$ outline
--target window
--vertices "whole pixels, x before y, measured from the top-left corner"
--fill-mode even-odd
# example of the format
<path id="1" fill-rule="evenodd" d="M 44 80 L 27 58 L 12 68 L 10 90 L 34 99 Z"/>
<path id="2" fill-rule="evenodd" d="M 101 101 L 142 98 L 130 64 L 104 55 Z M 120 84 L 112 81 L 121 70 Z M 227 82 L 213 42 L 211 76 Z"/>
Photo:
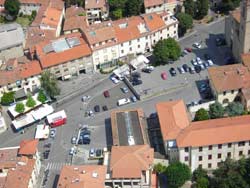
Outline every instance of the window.
<path id="1" fill-rule="evenodd" d="M 160 40 L 163 40 L 163 37 L 160 37 Z"/>
<path id="2" fill-rule="evenodd" d="M 222 144 L 219 144 L 218 147 L 218 149 L 221 149 L 222 148 Z"/>
<path id="3" fill-rule="evenodd" d="M 186 156 L 185 159 L 185 161 L 188 161 L 188 156 Z"/>
<path id="4" fill-rule="evenodd" d="M 224 97 L 226 95 L 226 91 L 224 91 L 223 93 Z"/>
<path id="5" fill-rule="evenodd" d="M 210 163 L 208 163 L 208 168 L 211 168 L 212 166 L 212 164 Z"/>
<path id="6" fill-rule="evenodd" d="M 199 152 L 202 152 L 203 148 L 201 147 L 199 147 Z"/>
<path id="7" fill-rule="evenodd" d="M 169 34 L 167 34 L 167 37 L 169 37 Z"/>
<path id="8" fill-rule="evenodd" d="M 140 38 L 138 38 L 137 41 L 140 42 Z"/>
<path id="9" fill-rule="evenodd" d="M 202 164 L 199 164 L 199 168 L 202 168 Z"/>
<path id="10" fill-rule="evenodd" d="M 130 51 L 132 51 L 132 47 L 130 47 Z"/>
<path id="11" fill-rule="evenodd" d="M 140 48 L 140 45 L 138 45 L 138 48 Z"/>
<path id="12" fill-rule="evenodd" d="M 189 152 L 189 148 L 187 147 L 185 147 L 185 152 Z"/>
<path id="13" fill-rule="evenodd" d="M 238 144 L 239 148 L 241 146 L 245 146 L 245 142 L 243 141 L 241 142 L 239 142 Z"/>
<path id="14" fill-rule="evenodd" d="M 153 35 L 155 38 L 155 33 Z"/>
<path id="15" fill-rule="evenodd" d="M 56 71 L 55 74 L 59 74 L 60 72 L 61 71 Z"/>
<path id="16" fill-rule="evenodd" d="M 234 94 L 234 90 L 231 90 L 231 93 Z"/>
<path id="17" fill-rule="evenodd" d="M 174 34 L 176 34 L 176 31 L 174 31 Z"/>
<path id="18" fill-rule="evenodd" d="M 217 165 L 219 167 L 221 163 L 222 162 L 218 162 Z"/>
<path id="19" fill-rule="evenodd" d="M 217 157 L 219 160 L 221 158 L 221 154 L 219 153 Z"/>
<path id="20" fill-rule="evenodd" d="M 122 42 L 121 47 L 123 47 L 123 43 Z"/>
<path id="21" fill-rule="evenodd" d="M 231 158 L 231 152 L 228 152 L 227 155 L 228 158 Z"/>
<path id="22" fill-rule="evenodd" d="M 239 156 L 242 156 L 243 155 L 243 151 L 239 151 Z"/>
<path id="23" fill-rule="evenodd" d="M 70 69 L 66 68 L 65 67 L 64 72 L 66 72 Z"/>
<path id="24" fill-rule="evenodd" d="M 211 160 L 212 159 L 212 155 L 208 155 L 208 160 Z"/>
<path id="25" fill-rule="evenodd" d="M 133 44 L 131 43 L 133 42 L 129 41 L 129 45 Z"/>
<path id="26" fill-rule="evenodd" d="M 232 144 L 233 143 L 228 143 L 228 148 L 231 148 Z"/>
<path id="27" fill-rule="evenodd" d="M 199 161 L 202 161 L 202 156 L 199 156 Z"/>
<path id="28" fill-rule="evenodd" d="M 121 50 L 121 53 L 124 53 L 124 50 Z"/>
<path id="29" fill-rule="evenodd" d="M 209 147 L 209 150 L 212 150 L 213 146 L 211 144 Z"/>
<path id="30" fill-rule="evenodd" d="M 250 150 L 248 150 L 248 155 L 250 155 Z"/>
<path id="31" fill-rule="evenodd" d="M 148 36 L 144 37 L 147 39 L 148 39 Z"/>

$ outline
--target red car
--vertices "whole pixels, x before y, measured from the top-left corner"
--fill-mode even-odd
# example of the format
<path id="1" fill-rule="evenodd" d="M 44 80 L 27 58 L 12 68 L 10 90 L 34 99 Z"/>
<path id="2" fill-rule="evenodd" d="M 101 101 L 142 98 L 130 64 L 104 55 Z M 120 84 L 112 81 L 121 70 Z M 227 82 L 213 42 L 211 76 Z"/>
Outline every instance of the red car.
<path id="1" fill-rule="evenodd" d="M 186 48 L 184 49 L 190 53 L 192 52 L 192 48 Z"/>
<path id="2" fill-rule="evenodd" d="M 166 80 L 167 78 L 167 74 L 168 73 L 165 72 L 161 73 L 161 76 L 163 80 Z"/>
<path id="3" fill-rule="evenodd" d="M 104 97 L 106 97 L 106 98 L 110 97 L 109 90 L 108 92 L 107 90 L 103 92 Z"/>

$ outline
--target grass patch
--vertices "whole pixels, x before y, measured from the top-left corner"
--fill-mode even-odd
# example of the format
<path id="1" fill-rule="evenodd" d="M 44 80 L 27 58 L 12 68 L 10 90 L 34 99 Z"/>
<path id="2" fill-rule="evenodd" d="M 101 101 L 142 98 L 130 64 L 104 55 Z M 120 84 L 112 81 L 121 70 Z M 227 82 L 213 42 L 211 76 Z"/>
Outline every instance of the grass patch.
<path id="1" fill-rule="evenodd" d="M 30 25 L 31 22 L 29 18 L 27 17 L 23 17 L 25 16 L 21 17 L 17 17 L 16 22 L 22 26 L 22 27 L 26 27 Z"/>

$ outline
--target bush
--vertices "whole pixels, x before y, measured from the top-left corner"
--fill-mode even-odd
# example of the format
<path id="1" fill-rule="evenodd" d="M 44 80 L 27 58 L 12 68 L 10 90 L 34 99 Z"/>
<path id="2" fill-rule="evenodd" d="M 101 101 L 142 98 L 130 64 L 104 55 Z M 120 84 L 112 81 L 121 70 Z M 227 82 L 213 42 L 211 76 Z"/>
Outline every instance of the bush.
<path id="1" fill-rule="evenodd" d="M 232 102 L 231 104 L 230 102 L 226 108 L 226 111 L 229 117 L 230 115 L 230 117 L 235 116 L 242 115 L 244 111 L 244 107 L 241 103 L 237 102 Z"/>
<path id="2" fill-rule="evenodd" d="M 4 93 L 1 99 L 1 104 L 4 105 L 8 105 L 14 102 L 15 96 L 15 92 L 7 92 L 9 93 Z"/>
<path id="3" fill-rule="evenodd" d="M 156 163 L 158 164 L 154 165 L 154 169 L 157 173 L 161 174 L 159 173 L 162 173 L 166 172 L 167 167 L 161 164 L 162 163 Z"/>
<path id="4" fill-rule="evenodd" d="M 44 92 L 42 91 L 44 90 L 40 90 L 38 95 L 37 100 L 42 103 L 45 103 L 46 102 L 47 98 Z"/>
<path id="5" fill-rule="evenodd" d="M 19 15 L 19 17 L 22 17 L 23 16 L 23 12 L 20 12 Z"/>
<path id="6" fill-rule="evenodd" d="M 27 100 L 26 105 L 27 107 L 32 108 L 36 105 L 36 101 L 31 97 L 33 96 L 29 96 Z"/>
<path id="7" fill-rule="evenodd" d="M 15 111 L 19 113 L 23 113 L 25 109 L 25 107 L 23 103 L 17 103 L 15 109 Z"/>
<path id="8" fill-rule="evenodd" d="M 207 111 L 203 108 L 202 108 L 198 110 L 195 115 L 194 121 L 199 121 L 208 120 L 209 119 L 209 115 Z"/>

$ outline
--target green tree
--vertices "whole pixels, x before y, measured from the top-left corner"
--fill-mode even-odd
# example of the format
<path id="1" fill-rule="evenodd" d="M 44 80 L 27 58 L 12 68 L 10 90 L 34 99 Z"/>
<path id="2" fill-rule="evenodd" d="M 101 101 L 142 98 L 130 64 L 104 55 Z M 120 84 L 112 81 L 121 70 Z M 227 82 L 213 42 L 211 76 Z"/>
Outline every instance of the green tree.
<path id="1" fill-rule="evenodd" d="M 119 8 L 111 12 L 111 17 L 114 19 L 121 19 L 123 17 L 123 13 L 121 8 Z"/>
<path id="2" fill-rule="evenodd" d="M 244 107 L 241 103 L 237 102 L 232 102 L 231 104 L 230 102 L 226 108 L 226 111 L 229 117 L 230 115 L 230 117 L 235 116 L 242 115 L 244 111 Z"/>
<path id="3" fill-rule="evenodd" d="M 195 15 L 195 2 L 192 0 L 185 0 L 183 6 L 184 4 L 185 12 L 185 13 L 191 15 L 193 19 Z"/>
<path id="4" fill-rule="evenodd" d="M 15 98 L 15 92 L 7 92 L 9 93 L 4 93 L 1 99 L 1 104 L 4 105 L 8 105 L 14 102 Z"/>
<path id="5" fill-rule="evenodd" d="M 109 4 L 111 10 L 114 10 L 118 8 L 123 9 L 125 9 L 125 7 L 127 0 L 108 0 Z"/>
<path id="6" fill-rule="evenodd" d="M 25 109 L 25 108 L 24 104 L 20 102 L 21 103 L 17 103 L 15 107 L 15 111 L 19 113 L 23 113 Z"/>
<path id="7" fill-rule="evenodd" d="M 128 0 L 126 3 L 126 16 L 130 16 L 139 15 L 141 10 L 142 3 L 141 0 Z"/>
<path id="8" fill-rule="evenodd" d="M 209 119 L 209 115 L 207 111 L 203 108 L 202 108 L 198 110 L 195 115 L 194 121 L 199 121 L 208 120 Z"/>
<path id="9" fill-rule="evenodd" d="M 221 12 L 221 13 L 228 14 L 230 10 L 231 11 L 235 9 L 235 8 L 239 6 L 240 2 L 240 0 L 222 0 L 222 1 L 219 5 L 217 10 Z"/>
<path id="10" fill-rule="evenodd" d="M 179 21 L 178 29 L 179 35 L 180 36 L 182 36 L 186 33 L 187 29 L 188 29 L 192 28 L 193 24 L 193 21 L 192 16 L 191 16 L 188 14 L 182 13 L 178 13 L 176 16 Z"/>
<path id="11" fill-rule="evenodd" d="M 167 167 L 164 165 L 161 164 L 163 163 L 156 163 L 158 164 L 154 165 L 154 170 L 158 173 L 160 174 L 166 172 Z"/>
<path id="12" fill-rule="evenodd" d="M 201 19 L 208 14 L 209 5 L 209 1 L 207 0 L 197 0 L 195 4 L 195 10 L 196 8 L 195 13 L 195 18 L 197 19 Z"/>
<path id="13" fill-rule="evenodd" d="M 191 175 L 191 172 L 189 167 L 185 164 L 179 162 L 175 162 L 175 163 L 170 164 L 167 168 L 165 173 L 167 177 L 167 183 L 170 188 L 178 188 L 182 186 L 186 181 L 190 179 Z"/>
<path id="14" fill-rule="evenodd" d="M 41 103 L 45 103 L 47 99 L 47 98 L 44 92 L 42 91 L 44 90 L 40 90 L 38 94 L 37 100 L 41 102 Z"/>
<path id="15" fill-rule="evenodd" d="M 211 119 L 214 119 L 223 117 L 225 112 L 224 113 L 224 108 L 219 102 L 215 102 L 215 103 L 209 105 L 209 114 Z"/>
<path id="16" fill-rule="evenodd" d="M 209 186 L 209 180 L 207 178 L 203 177 L 198 179 L 197 178 L 196 184 L 196 188 L 208 188 Z"/>
<path id="17" fill-rule="evenodd" d="M 33 96 L 28 96 L 28 98 L 26 102 L 26 106 L 30 108 L 32 108 L 36 105 L 36 101 L 31 97 Z"/>
<path id="18" fill-rule="evenodd" d="M 60 89 L 58 85 L 57 79 L 55 77 L 52 73 L 48 71 L 44 71 L 41 75 L 40 82 L 41 82 L 41 86 L 51 98 L 53 98 L 58 95 L 60 94 Z"/>
<path id="19" fill-rule="evenodd" d="M 200 178 L 208 178 L 208 176 L 207 171 L 201 168 L 202 167 L 197 167 L 199 168 L 195 169 L 192 175 L 192 181 L 196 181 Z"/>
<path id="20" fill-rule="evenodd" d="M 5 9 L 8 13 L 10 15 L 14 17 L 15 17 L 17 16 L 20 9 L 20 4 L 19 0 L 6 0 L 4 4 L 4 7 Z"/>
<path id="21" fill-rule="evenodd" d="M 156 64 L 165 64 L 169 61 L 167 60 L 176 60 L 180 57 L 181 53 L 181 49 L 178 43 L 175 39 L 171 38 L 167 38 L 169 39 L 166 39 L 158 41 L 154 48 L 153 52 L 153 56 L 154 54 L 156 60 Z"/>

